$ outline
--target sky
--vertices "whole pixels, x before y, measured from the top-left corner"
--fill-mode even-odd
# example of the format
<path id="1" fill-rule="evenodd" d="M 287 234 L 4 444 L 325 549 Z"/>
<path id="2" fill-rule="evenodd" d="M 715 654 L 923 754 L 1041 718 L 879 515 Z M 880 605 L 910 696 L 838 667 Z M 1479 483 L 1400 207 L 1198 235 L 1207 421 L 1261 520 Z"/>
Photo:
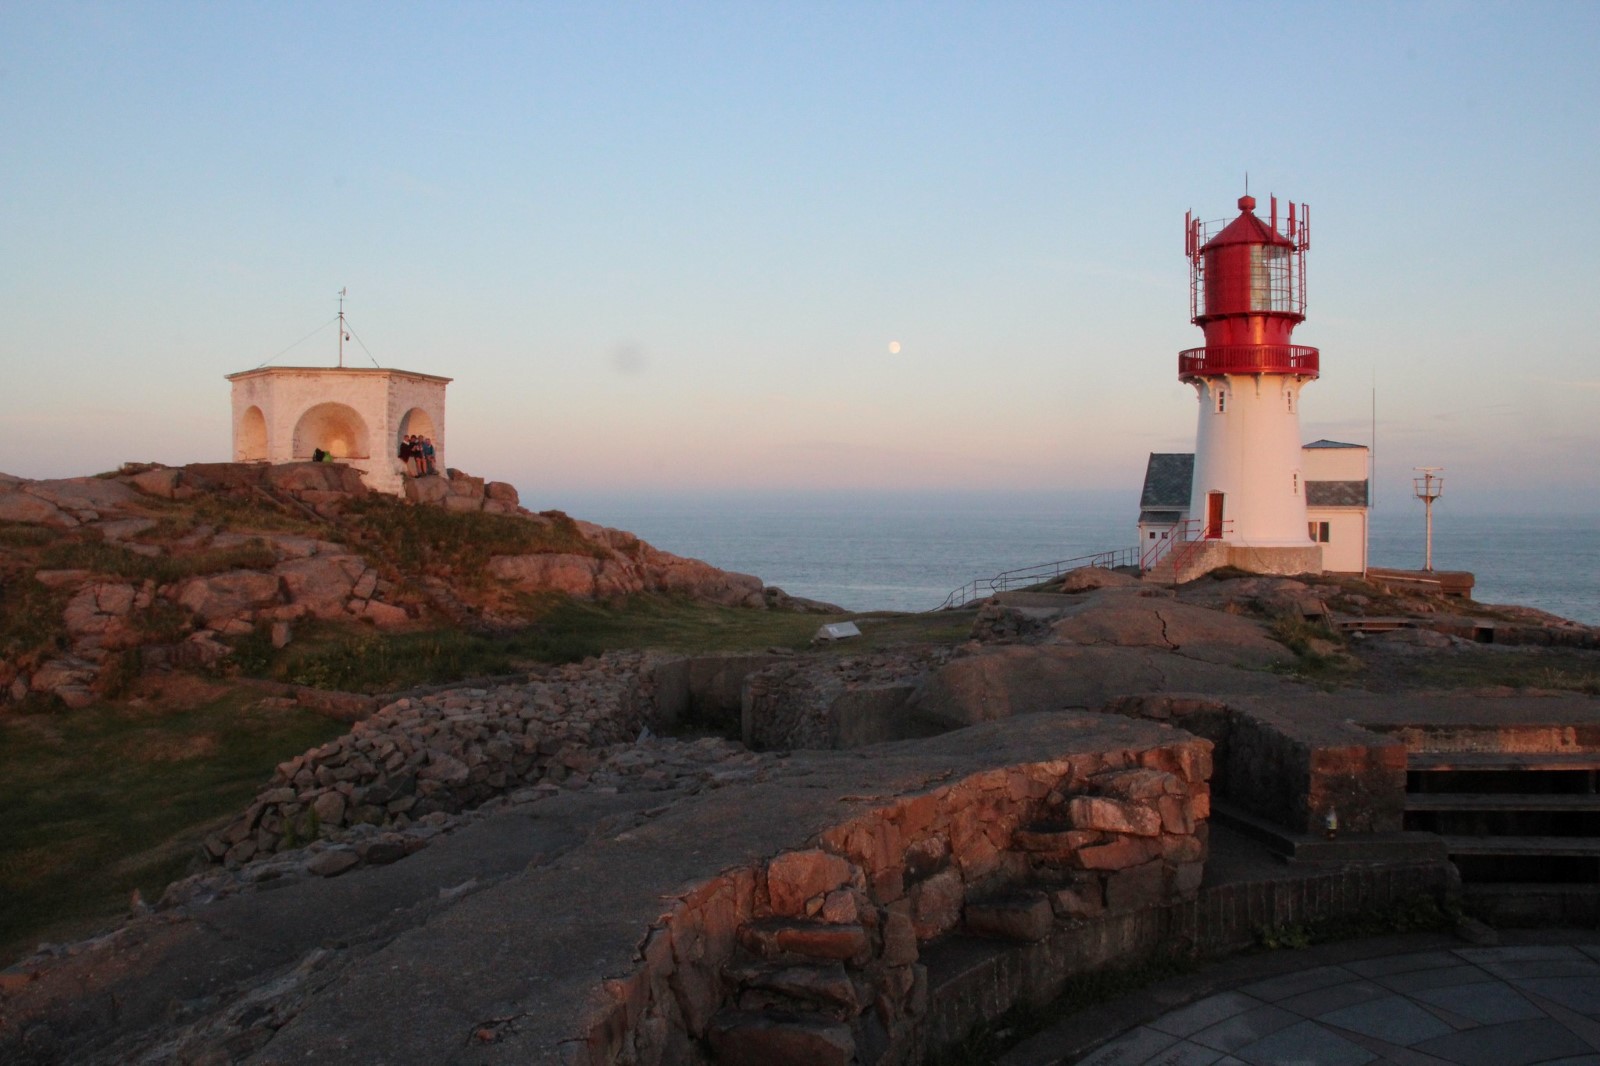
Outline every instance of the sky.
<path id="1" fill-rule="evenodd" d="M 531 507 L 586 493 L 1062 491 L 1136 494 L 1148 452 L 1193 450 L 1197 399 L 1176 377 L 1176 352 L 1203 343 L 1189 316 L 1183 213 L 1226 219 L 1244 189 L 1312 206 L 1307 315 L 1294 340 L 1321 348 L 1322 376 L 1301 398 L 1304 437 L 1377 442 L 1377 499 L 1409 498 L 1412 466 L 1444 466 L 1451 503 L 1480 511 L 1600 512 L 1600 3 L 1145 3 L 85 3 L 0 2 L 0 470 L 26 477 L 83 475 L 140 459 L 177 463 L 230 457 L 228 373 L 263 365 L 334 365 L 339 289 L 355 336 L 346 361 L 448 375 L 448 463 L 517 486 Z"/>

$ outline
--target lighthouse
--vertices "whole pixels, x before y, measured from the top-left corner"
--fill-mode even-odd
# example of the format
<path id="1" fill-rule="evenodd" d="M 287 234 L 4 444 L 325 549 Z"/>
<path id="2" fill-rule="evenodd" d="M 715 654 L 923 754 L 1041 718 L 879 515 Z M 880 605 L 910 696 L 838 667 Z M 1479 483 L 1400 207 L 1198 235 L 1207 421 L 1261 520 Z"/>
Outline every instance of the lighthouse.
<path id="1" fill-rule="evenodd" d="M 1198 536 L 1244 548 L 1310 548 L 1301 457 L 1299 406 L 1301 389 L 1319 375 L 1319 351 L 1291 343 L 1292 330 L 1305 318 L 1305 254 L 1309 241 L 1307 209 L 1291 204 L 1281 221 L 1275 196 L 1267 220 L 1255 215 L 1256 200 L 1247 194 L 1238 200 L 1239 215 L 1212 235 L 1192 214 L 1186 219 L 1186 247 L 1191 269 L 1191 320 L 1204 331 L 1206 345 L 1179 353 L 1179 379 L 1195 387 L 1199 406 L 1193 477 L 1188 512 L 1198 524 Z"/>
<path id="2" fill-rule="evenodd" d="M 1225 565 L 1259 573 L 1362 572 L 1366 567 L 1367 449 L 1328 440 L 1302 446 L 1299 416 L 1302 389 L 1319 376 L 1319 350 L 1291 342 L 1294 329 L 1306 318 L 1305 254 L 1309 245 L 1309 213 L 1305 205 L 1290 203 L 1282 214 L 1274 196 L 1264 218 L 1257 214 L 1257 200 L 1247 194 L 1239 199 L 1237 218 L 1204 224 L 1190 213 L 1185 219 L 1185 251 L 1190 263 L 1190 320 L 1204 331 L 1205 345 L 1178 353 L 1178 378 L 1196 389 L 1198 416 L 1194 454 L 1152 453 L 1141 500 L 1140 533 L 1143 568 L 1179 580 Z"/>

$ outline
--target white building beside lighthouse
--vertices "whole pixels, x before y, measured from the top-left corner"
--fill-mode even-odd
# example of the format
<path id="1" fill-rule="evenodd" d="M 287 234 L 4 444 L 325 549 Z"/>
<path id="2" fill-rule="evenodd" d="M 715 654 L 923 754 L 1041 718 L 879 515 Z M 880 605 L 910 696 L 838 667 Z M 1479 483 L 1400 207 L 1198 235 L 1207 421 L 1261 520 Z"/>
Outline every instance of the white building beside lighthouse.
<path id="1" fill-rule="evenodd" d="M 1141 499 L 1140 534 L 1143 568 L 1178 581 L 1226 565 L 1257 573 L 1362 572 L 1366 564 L 1367 449 L 1333 442 L 1302 446 L 1299 420 L 1302 389 L 1320 375 L 1320 352 L 1291 342 L 1292 331 L 1305 318 L 1305 252 L 1309 244 L 1306 208 L 1291 203 L 1281 224 L 1275 197 L 1267 220 L 1255 216 L 1255 198 L 1246 195 L 1239 200 L 1240 215 L 1225 224 L 1208 225 L 1191 218 L 1186 222 L 1186 251 L 1191 263 L 1191 320 L 1204 330 L 1206 345 L 1179 353 L 1179 378 L 1196 389 L 1198 416 L 1194 454 L 1152 454 Z"/>

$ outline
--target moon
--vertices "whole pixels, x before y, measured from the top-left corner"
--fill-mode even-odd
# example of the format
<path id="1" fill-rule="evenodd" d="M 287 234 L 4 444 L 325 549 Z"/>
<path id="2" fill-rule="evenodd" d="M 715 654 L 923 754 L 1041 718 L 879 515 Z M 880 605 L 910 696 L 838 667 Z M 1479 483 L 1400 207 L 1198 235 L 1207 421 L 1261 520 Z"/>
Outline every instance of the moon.
<path id="1" fill-rule="evenodd" d="M 889 341 L 888 348 L 888 352 L 891 354 L 899 354 L 902 348 L 901 343 L 897 340 Z"/>

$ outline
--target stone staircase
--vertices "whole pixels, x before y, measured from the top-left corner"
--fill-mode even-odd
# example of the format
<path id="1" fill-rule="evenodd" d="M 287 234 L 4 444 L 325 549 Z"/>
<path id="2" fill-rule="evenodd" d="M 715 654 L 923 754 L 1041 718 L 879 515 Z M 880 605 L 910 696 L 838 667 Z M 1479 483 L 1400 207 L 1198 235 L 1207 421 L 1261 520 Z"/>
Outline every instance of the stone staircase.
<path id="1" fill-rule="evenodd" d="M 1600 913 L 1600 751 L 1524 752 L 1413 752 L 1408 755 L 1405 828 L 1437 833 L 1461 874 L 1467 901 L 1491 920 L 1508 924 L 1535 922 L 1595 923 Z"/>

